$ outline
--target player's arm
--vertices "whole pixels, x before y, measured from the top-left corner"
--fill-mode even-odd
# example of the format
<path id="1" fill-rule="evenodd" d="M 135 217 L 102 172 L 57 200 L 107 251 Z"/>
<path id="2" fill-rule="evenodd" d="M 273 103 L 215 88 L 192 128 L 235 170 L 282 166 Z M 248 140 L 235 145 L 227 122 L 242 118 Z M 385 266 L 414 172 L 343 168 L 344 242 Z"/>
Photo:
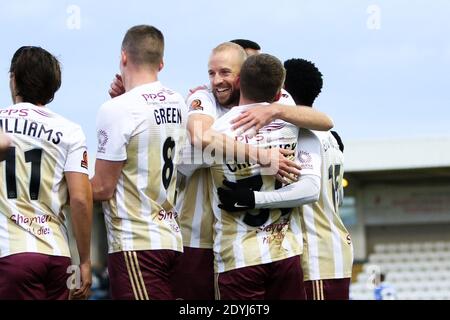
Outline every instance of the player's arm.
<path id="1" fill-rule="evenodd" d="M 196 113 L 189 116 L 187 127 L 191 142 L 193 146 L 202 150 L 206 148 L 209 145 L 210 141 L 208 140 L 206 135 L 214 123 L 214 118 L 208 115 Z"/>
<path id="2" fill-rule="evenodd" d="M 276 208 L 293 208 L 318 201 L 320 194 L 320 177 L 315 175 L 302 175 L 298 181 L 294 183 L 277 190 L 269 192 L 254 192 L 255 200 L 255 209 Z"/>
<path id="3" fill-rule="evenodd" d="M 218 192 L 222 208 L 230 212 L 243 211 L 242 206 L 246 209 L 281 208 L 291 208 L 315 202 L 319 199 L 321 184 L 321 148 L 320 141 L 311 132 L 306 132 L 305 137 L 301 137 L 297 143 L 300 148 L 299 153 L 306 156 L 301 165 L 302 175 L 298 181 L 275 191 L 258 192 L 229 182 L 223 184 L 229 188 L 219 188 Z"/>
<path id="4" fill-rule="evenodd" d="M 272 192 L 255 192 L 255 208 L 289 208 L 296 207 L 318 201 L 321 189 L 321 168 L 322 164 L 321 145 L 320 139 L 310 131 L 302 129 L 299 134 L 298 147 L 298 152 L 301 163 L 302 175 L 299 181 Z"/>
<path id="5" fill-rule="evenodd" d="M 190 142 L 191 141 L 186 141 L 186 144 L 182 148 L 179 154 L 178 163 L 176 163 L 176 167 L 178 172 L 178 177 L 181 176 L 188 178 L 192 176 L 197 169 L 204 167 L 210 167 L 203 163 L 203 159 L 200 154 L 196 155 L 195 151 Z"/>
<path id="6" fill-rule="evenodd" d="M 225 159 L 229 158 L 235 160 L 238 158 L 238 153 L 242 160 L 248 161 L 249 160 L 250 151 L 252 147 L 248 144 L 239 143 L 234 139 L 212 129 L 214 122 L 213 118 L 204 114 L 192 114 L 189 118 L 187 127 L 191 138 L 191 142 L 194 147 L 203 150 L 209 147 L 217 151 L 216 156 L 221 152 Z"/>
<path id="7" fill-rule="evenodd" d="M 227 188 L 218 188 L 218 194 L 221 203 L 219 207 L 229 212 L 236 212 L 248 209 L 262 209 L 285 208 L 291 208 L 298 207 L 302 205 L 318 201 L 320 193 L 320 177 L 313 175 L 302 175 L 298 181 L 275 191 L 267 191 L 263 192 L 255 191 L 247 187 L 239 185 L 239 183 L 230 182 L 225 180 L 223 183 Z"/>
<path id="8" fill-rule="evenodd" d="M 72 292 L 72 299 L 85 299 L 89 296 L 89 291 L 92 281 L 90 253 L 93 206 L 91 186 L 89 181 L 88 160 L 88 156 L 85 137 L 81 127 L 77 126 L 70 129 L 71 135 L 69 138 L 68 151 L 66 161 L 64 167 L 64 178 L 66 179 L 69 197 L 69 204 L 71 211 L 71 218 L 79 256 L 81 276 L 81 287 Z"/>
<path id="9" fill-rule="evenodd" d="M 334 124 L 331 118 L 327 115 L 310 107 L 300 106 L 290 106 L 278 103 L 274 103 L 269 106 L 258 106 L 244 112 L 238 117 L 232 121 L 234 131 L 235 130 L 240 129 L 241 132 L 245 132 L 253 127 L 257 131 L 275 120 L 280 119 L 293 124 L 301 128 L 320 131 L 327 131 L 333 128 Z"/>
<path id="10" fill-rule="evenodd" d="M 298 164 L 285 157 L 294 153 L 291 151 L 277 148 L 269 149 L 258 148 L 249 144 L 241 143 L 226 135 L 213 130 L 212 126 L 214 122 L 213 118 L 203 114 L 193 114 L 189 116 L 188 125 L 188 130 L 191 138 L 191 142 L 195 148 L 203 150 L 208 147 L 216 151 L 215 155 L 221 154 L 224 160 L 246 161 L 252 163 L 257 163 L 264 167 L 270 167 L 274 169 L 274 173 L 278 173 L 282 177 L 288 177 L 292 178 L 292 175 L 298 176 L 300 173 Z"/>
<path id="11" fill-rule="evenodd" d="M 91 181 L 92 185 L 92 192 L 94 201 L 106 201 L 110 200 L 113 196 L 116 189 L 117 185 L 124 163 L 124 161 L 112 161 L 97 159 L 95 166 L 95 174 Z"/>
<path id="12" fill-rule="evenodd" d="M 257 163 L 263 167 L 270 167 L 273 173 L 281 180 L 285 178 L 291 179 L 295 176 L 300 176 L 300 166 L 296 163 L 288 159 L 287 157 L 293 155 L 294 151 L 278 148 L 266 149 L 237 141 L 229 136 L 217 132 L 211 128 L 205 133 L 204 138 L 207 142 L 207 144 L 212 146 L 216 151 L 219 150 L 224 156 L 224 160 L 234 160 L 240 162 L 245 161 L 251 163 Z"/>
<path id="13" fill-rule="evenodd" d="M 1 161 L 5 160 L 6 152 L 11 142 L 9 138 L 4 134 L 0 131 L 0 161 Z"/>
<path id="14" fill-rule="evenodd" d="M 189 95 L 191 95 L 200 90 L 208 90 L 208 86 L 206 85 L 201 85 L 199 86 L 198 86 L 189 90 Z"/>
<path id="15" fill-rule="evenodd" d="M 88 299 L 90 289 L 92 282 L 92 276 L 90 254 L 93 205 L 91 187 L 87 173 L 86 174 L 75 172 L 65 172 L 65 178 L 67 182 L 70 199 L 71 218 L 79 256 L 80 260 L 81 282 L 81 287 L 73 292 L 72 299 Z"/>

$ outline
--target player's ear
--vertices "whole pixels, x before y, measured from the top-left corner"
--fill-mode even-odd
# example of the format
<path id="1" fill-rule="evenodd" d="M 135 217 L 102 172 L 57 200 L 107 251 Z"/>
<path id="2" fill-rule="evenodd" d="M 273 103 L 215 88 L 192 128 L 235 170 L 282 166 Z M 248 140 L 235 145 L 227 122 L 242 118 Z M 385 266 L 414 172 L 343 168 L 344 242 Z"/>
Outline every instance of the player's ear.
<path id="1" fill-rule="evenodd" d="M 240 88 L 240 76 L 241 75 L 237 76 L 235 81 L 237 89 L 238 88 Z"/>
<path id="2" fill-rule="evenodd" d="M 159 67 L 159 71 L 158 69 L 159 73 L 164 67 L 164 60 L 161 60 Z"/>
<path id="3" fill-rule="evenodd" d="M 10 76 L 10 91 L 13 103 L 17 103 L 17 96 L 16 85 L 14 72 L 13 74 L 11 71 Z"/>
<path id="4" fill-rule="evenodd" d="M 10 85 L 11 93 L 14 94 L 15 92 L 15 78 L 14 73 L 10 72 L 9 77 L 10 75 Z"/>
<path id="5" fill-rule="evenodd" d="M 121 64 L 124 66 L 126 66 L 127 62 L 128 58 L 127 60 L 127 55 L 125 51 L 123 49 L 121 52 Z"/>
<path id="6" fill-rule="evenodd" d="M 282 95 L 281 90 L 279 90 L 275 97 L 274 101 L 279 101 Z"/>

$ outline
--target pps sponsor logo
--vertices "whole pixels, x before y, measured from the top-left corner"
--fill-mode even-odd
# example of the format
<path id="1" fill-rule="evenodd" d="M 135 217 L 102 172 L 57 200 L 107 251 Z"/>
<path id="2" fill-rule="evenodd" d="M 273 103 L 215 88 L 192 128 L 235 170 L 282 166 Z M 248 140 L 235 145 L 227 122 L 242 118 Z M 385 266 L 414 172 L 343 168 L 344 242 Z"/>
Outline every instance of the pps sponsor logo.
<path id="1" fill-rule="evenodd" d="M 148 94 L 143 94 L 142 96 L 146 101 L 147 103 L 162 102 L 166 101 L 166 96 L 164 92 L 160 92 L 156 94 L 152 93 Z"/>
<path id="2" fill-rule="evenodd" d="M 29 113 L 29 109 L 3 109 L 1 110 L 0 111 L 0 115 L 3 116 L 11 116 L 11 117 L 15 116 L 22 117 L 27 117 Z"/>

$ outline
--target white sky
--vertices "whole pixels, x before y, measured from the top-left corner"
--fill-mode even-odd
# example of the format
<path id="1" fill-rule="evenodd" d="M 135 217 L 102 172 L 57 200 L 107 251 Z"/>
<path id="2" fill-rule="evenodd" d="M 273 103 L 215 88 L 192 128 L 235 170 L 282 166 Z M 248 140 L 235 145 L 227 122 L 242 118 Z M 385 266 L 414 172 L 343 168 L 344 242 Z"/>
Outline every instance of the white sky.
<path id="1" fill-rule="evenodd" d="M 108 99 L 107 91 L 113 75 L 117 72 L 121 41 L 127 29 L 135 24 L 152 24 L 164 32 L 166 39 L 166 66 L 160 78 L 163 83 L 185 95 L 188 89 L 207 82 L 207 60 L 211 49 L 222 42 L 236 38 L 247 38 L 258 42 L 265 52 L 276 55 L 283 61 L 290 58 L 305 58 L 315 62 L 324 75 L 325 87 L 316 104 L 317 108 L 330 114 L 335 121 L 336 128 L 345 140 L 433 136 L 450 136 L 450 102 L 450 0 L 381 0 L 377 1 L 355 0 L 277 0 L 179 1 L 175 0 L 153 1 L 130 0 L 126 1 L 46 0 L 1 0 L 0 5 L 0 107 L 6 107 L 11 103 L 8 82 L 9 61 L 16 49 L 23 45 L 39 45 L 58 56 L 63 66 L 63 85 L 50 108 L 81 124 L 86 133 L 91 155 L 96 153 L 95 117 L 99 106 Z M 72 4 L 80 9 L 80 29 L 69 29 L 70 22 L 77 21 L 73 11 L 67 12 Z"/>

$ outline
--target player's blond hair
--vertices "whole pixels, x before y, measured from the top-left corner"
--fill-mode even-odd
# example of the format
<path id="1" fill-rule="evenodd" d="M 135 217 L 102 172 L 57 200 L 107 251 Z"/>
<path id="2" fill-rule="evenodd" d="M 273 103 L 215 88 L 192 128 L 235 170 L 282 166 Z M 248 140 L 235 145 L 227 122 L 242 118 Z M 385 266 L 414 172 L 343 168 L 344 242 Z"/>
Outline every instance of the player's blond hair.
<path id="1" fill-rule="evenodd" d="M 242 66 L 247 58 L 247 55 L 244 49 L 240 46 L 234 43 L 230 42 L 225 42 L 215 47 L 212 51 L 212 55 L 222 52 L 227 51 L 235 51 L 239 60 L 238 61 L 240 66 Z"/>

